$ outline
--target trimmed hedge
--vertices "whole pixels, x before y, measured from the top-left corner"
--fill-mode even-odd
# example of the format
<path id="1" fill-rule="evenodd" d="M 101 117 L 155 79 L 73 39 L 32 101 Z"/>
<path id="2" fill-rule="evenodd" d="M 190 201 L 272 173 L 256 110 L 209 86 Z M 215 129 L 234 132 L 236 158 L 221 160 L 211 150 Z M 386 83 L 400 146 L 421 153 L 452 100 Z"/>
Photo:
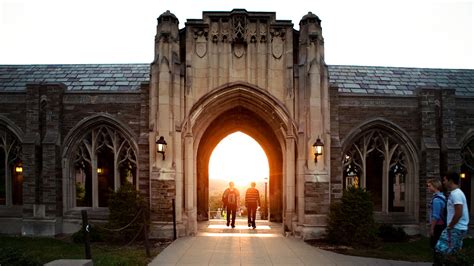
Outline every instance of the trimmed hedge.
<path id="1" fill-rule="evenodd" d="M 379 243 L 377 226 L 374 219 L 373 212 L 373 204 L 371 194 L 364 189 L 351 187 L 343 192 L 343 196 L 339 202 L 333 202 L 330 207 L 330 213 L 328 218 L 327 239 L 330 243 L 353 246 L 366 246 L 371 247 L 376 245 Z"/>

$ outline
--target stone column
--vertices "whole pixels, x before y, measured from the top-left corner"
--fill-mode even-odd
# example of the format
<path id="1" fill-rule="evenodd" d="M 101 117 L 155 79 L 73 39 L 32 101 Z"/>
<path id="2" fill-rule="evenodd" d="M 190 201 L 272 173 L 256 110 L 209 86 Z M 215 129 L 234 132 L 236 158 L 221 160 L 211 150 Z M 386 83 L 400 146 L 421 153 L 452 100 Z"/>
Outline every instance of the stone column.
<path id="1" fill-rule="evenodd" d="M 285 215 L 285 225 L 291 232 L 293 225 L 292 227 L 293 218 L 295 214 L 295 199 L 296 195 L 295 192 L 296 188 L 295 186 L 296 182 L 295 175 L 295 140 L 294 136 L 290 135 L 286 137 L 286 155 L 285 153 L 286 160 L 286 164 L 285 175 L 286 179 L 285 188 L 286 186 L 285 192 L 286 196 L 285 197 L 286 201 L 285 208 L 286 206 Z"/>
<path id="2" fill-rule="evenodd" d="M 461 156 L 461 148 L 458 143 L 456 136 L 456 108 L 455 89 L 443 89 L 441 92 L 441 112 L 442 116 L 440 121 L 442 130 L 441 151 L 445 160 L 445 164 L 446 170 L 460 171 L 460 167 L 462 163 Z"/>
<path id="3" fill-rule="evenodd" d="M 296 164 L 297 177 L 296 179 L 297 189 L 296 187 L 297 193 L 297 205 L 298 225 L 302 225 L 304 222 L 304 217 L 305 201 L 304 194 L 305 174 L 304 172 L 306 160 L 305 159 L 306 156 L 304 147 L 306 142 L 304 140 L 304 133 L 300 132 L 297 139 L 298 143 L 298 154 Z"/>
<path id="4" fill-rule="evenodd" d="M 427 178 L 440 177 L 440 147 L 438 141 L 440 131 L 438 133 L 440 113 L 440 105 L 439 90 L 431 88 L 421 88 L 417 90 L 421 120 L 421 132 L 420 145 L 422 152 L 421 151 L 419 184 L 420 204 L 419 217 L 421 217 L 420 222 L 426 221 L 427 209 L 426 207 L 429 200 L 425 186 Z"/>
<path id="5" fill-rule="evenodd" d="M 304 217 L 303 225 L 307 228 L 302 228 L 303 238 L 307 237 L 318 237 L 323 233 L 330 202 L 331 182 L 329 165 L 331 157 L 331 137 L 329 133 L 330 129 L 330 110 L 327 68 L 324 61 L 324 40 L 322 35 L 321 20 L 314 14 L 310 12 L 301 19 L 300 23 L 298 69 L 299 71 L 298 76 L 299 114 L 297 118 L 299 129 L 304 135 L 304 145 L 298 148 L 305 150 L 304 205 Z M 313 143 L 319 138 L 324 144 L 324 150 L 322 155 L 317 158 L 317 164 L 314 159 L 314 155 L 311 150 Z M 315 234 L 312 236 L 306 234 Z"/>
<path id="6" fill-rule="evenodd" d="M 331 148 L 330 164 L 331 170 L 331 200 L 335 199 L 339 199 L 342 197 L 343 189 L 343 172 L 341 160 L 342 149 L 340 141 L 339 130 L 339 95 L 338 88 L 339 87 L 335 86 L 330 88 L 330 99 L 331 103 L 330 107 L 331 119 Z"/>
<path id="7" fill-rule="evenodd" d="M 154 217 L 154 224 L 171 224 L 171 209 L 173 197 L 175 199 L 176 207 L 180 208 L 181 202 L 175 198 L 177 189 L 176 176 L 178 172 L 182 172 L 182 169 L 177 169 L 176 162 L 183 159 L 176 157 L 176 151 L 181 149 L 181 141 L 180 134 L 176 134 L 177 127 L 181 122 L 179 115 L 181 110 L 179 97 L 180 89 L 180 81 L 181 68 L 179 56 L 180 52 L 179 45 L 179 31 L 178 26 L 179 22 L 176 16 L 168 11 L 158 16 L 157 23 L 157 30 L 155 38 L 155 55 L 154 60 L 151 65 L 149 96 L 148 135 L 149 147 L 150 205 L 157 214 Z M 156 148 L 156 142 L 162 135 L 167 143 L 166 155 L 158 154 Z M 158 235 L 162 233 L 158 228 L 151 234 Z M 178 209 L 178 218 L 181 218 L 180 213 Z"/>
<path id="8" fill-rule="evenodd" d="M 23 147 L 25 155 L 24 198 L 24 216 L 22 228 L 22 234 L 27 235 L 35 235 L 52 236 L 62 231 L 61 229 L 62 203 L 62 181 L 61 177 L 60 134 L 62 111 L 62 98 L 65 90 L 65 86 L 61 84 L 38 84 L 38 85 L 27 85 L 27 114 L 26 121 L 27 126 L 26 135 Z"/>
<path id="9" fill-rule="evenodd" d="M 197 231 L 197 211 L 195 189 L 196 191 L 196 183 L 195 185 L 196 176 L 194 170 L 194 148 L 193 150 L 194 140 L 192 134 L 188 133 L 185 137 L 185 155 L 184 153 L 185 161 L 185 193 L 184 198 L 186 199 L 185 204 L 185 208 L 187 216 L 187 226 L 186 235 L 195 235 Z"/>

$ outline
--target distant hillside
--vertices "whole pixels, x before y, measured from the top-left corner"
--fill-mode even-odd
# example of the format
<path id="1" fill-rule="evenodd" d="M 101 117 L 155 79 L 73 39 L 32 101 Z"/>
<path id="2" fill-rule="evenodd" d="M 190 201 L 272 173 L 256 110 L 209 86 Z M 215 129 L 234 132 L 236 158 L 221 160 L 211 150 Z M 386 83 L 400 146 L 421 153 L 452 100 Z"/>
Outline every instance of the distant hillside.
<path id="1" fill-rule="evenodd" d="M 210 179 L 209 182 L 209 195 L 218 194 L 222 194 L 224 190 L 228 187 L 228 180 L 216 179 Z M 258 189 L 261 195 L 264 195 L 264 182 L 257 182 L 256 188 Z M 248 186 L 242 187 L 237 187 L 239 190 L 241 194 L 245 193 L 246 189 L 251 185 L 249 184 Z M 268 183 L 267 185 L 267 194 L 268 192 Z"/>

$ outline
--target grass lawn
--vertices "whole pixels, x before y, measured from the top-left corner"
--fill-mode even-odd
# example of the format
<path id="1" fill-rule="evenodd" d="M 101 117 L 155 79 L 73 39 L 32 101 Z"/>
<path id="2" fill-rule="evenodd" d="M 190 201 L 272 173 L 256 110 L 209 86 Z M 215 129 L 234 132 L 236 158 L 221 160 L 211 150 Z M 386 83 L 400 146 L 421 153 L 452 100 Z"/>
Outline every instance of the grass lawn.
<path id="1" fill-rule="evenodd" d="M 419 238 L 414 238 L 407 242 L 397 243 L 382 243 L 381 247 L 368 249 L 358 248 L 343 248 L 335 246 L 331 246 L 317 241 L 308 243 L 320 248 L 329 250 L 347 255 L 378 258 L 417 262 L 432 262 L 432 252 L 429 246 L 429 240 L 425 237 L 417 237 Z M 469 265 L 474 265 L 474 239 L 465 239 L 463 249 L 464 255 L 469 259 Z"/>
<path id="2" fill-rule="evenodd" d="M 12 257 L 20 257 L 20 261 L 17 265 L 42 265 L 48 262 L 59 259 L 85 259 L 84 245 L 73 243 L 67 239 L 59 239 L 34 237 L 24 237 L 0 236 L 0 265 L 16 265 L 11 262 L 7 263 Z M 151 257 L 147 258 L 144 246 L 136 244 L 128 247 L 106 245 L 102 243 L 92 243 L 91 248 L 92 258 L 95 265 L 146 265 L 167 245 L 159 245 L 159 242 L 151 242 Z"/>

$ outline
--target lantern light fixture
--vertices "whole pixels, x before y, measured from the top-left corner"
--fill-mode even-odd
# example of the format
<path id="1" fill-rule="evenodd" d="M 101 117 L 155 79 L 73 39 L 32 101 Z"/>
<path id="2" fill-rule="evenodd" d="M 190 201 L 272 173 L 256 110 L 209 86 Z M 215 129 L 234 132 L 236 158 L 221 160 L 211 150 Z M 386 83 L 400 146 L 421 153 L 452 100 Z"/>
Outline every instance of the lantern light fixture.
<path id="1" fill-rule="evenodd" d="M 324 145 L 320 138 L 319 139 L 319 135 L 316 141 L 313 145 L 312 148 L 313 146 L 314 160 L 316 164 L 317 162 L 317 157 L 323 154 L 323 149 Z"/>
<path id="2" fill-rule="evenodd" d="M 166 141 L 165 141 L 163 136 L 160 136 L 158 140 L 156 142 L 157 148 L 157 152 L 162 154 L 162 159 L 165 160 L 165 153 L 167 146 L 167 145 Z"/>
<path id="3" fill-rule="evenodd" d="M 15 172 L 18 173 L 22 173 L 23 172 L 23 168 L 21 164 L 19 164 L 19 165 L 15 167 Z"/>

